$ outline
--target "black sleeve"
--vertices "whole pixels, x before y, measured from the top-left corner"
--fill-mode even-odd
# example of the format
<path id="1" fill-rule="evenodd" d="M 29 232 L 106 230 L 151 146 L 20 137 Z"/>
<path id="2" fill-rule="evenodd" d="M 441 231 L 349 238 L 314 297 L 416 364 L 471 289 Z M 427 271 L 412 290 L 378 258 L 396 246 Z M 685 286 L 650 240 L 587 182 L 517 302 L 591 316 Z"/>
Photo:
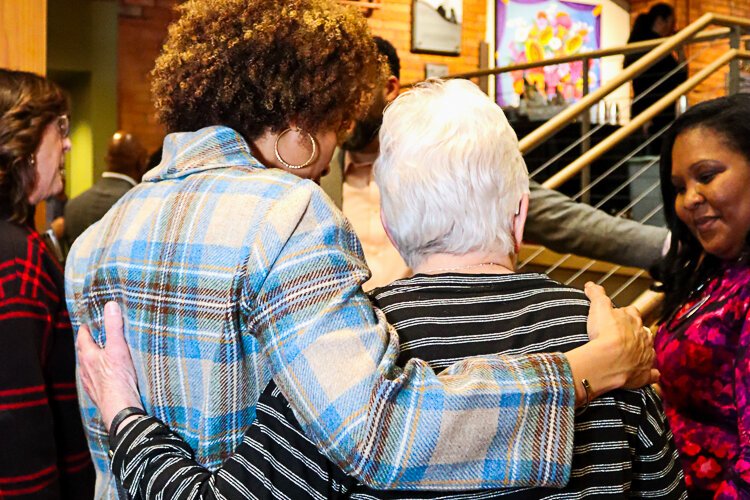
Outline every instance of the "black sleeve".
<path id="1" fill-rule="evenodd" d="M 637 428 L 637 433 L 629 434 L 630 448 L 633 454 L 633 479 L 631 485 L 631 496 L 669 499 L 686 498 L 683 473 L 670 428 L 661 407 L 660 398 L 650 386 L 644 388 L 639 391 L 643 399 L 642 409 L 638 421 L 626 422 Z"/>
<path id="2" fill-rule="evenodd" d="M 663 245 L 668 233 L 666 229 L 645 225 L 631 220 L 611 216 L 602 211 L 583 203 L 579 203 L 559 192 L 545 188 L 532 180 L 530 184 L 530 204 L 524 237 L 533 242 L 541 244 L 559 253 L 571 253 L 594 259 L 603 260 L 617 264 L 648 269 L 660 260 Z"/>
<path id="3" fill-rule="evenodd" d="M 256 419 L 235 451 L 215 472 L 211 472 L 196 462 L 192 451 L 184 441 L 155 417 L 143 417 L 128 423 L 119 430 L 112 457 L 112 471 L 134 499 L 170 498 L 175 500 L 194 499 L 212 500 L 258 498 L 262 499 L 289 498 L 336 498 L 344 496 L 356 483 L 322 455 L 300 429 L 290 407 L 272 381 L 258 401 Z"/>

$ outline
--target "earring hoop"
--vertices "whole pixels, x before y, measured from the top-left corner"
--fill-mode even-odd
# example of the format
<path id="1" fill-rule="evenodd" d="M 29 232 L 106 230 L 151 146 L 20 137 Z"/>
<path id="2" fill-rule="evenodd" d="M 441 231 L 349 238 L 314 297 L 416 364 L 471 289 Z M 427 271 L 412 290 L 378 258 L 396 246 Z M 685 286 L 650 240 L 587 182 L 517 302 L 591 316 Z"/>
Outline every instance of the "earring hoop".
<path id="1" fill-rule="evenodd" d="M 282 158 L 278 147 L 280 139 L 287 133 L 293 130 L 301 133 L 300 129 L 287 128 L 278 135 L 275 141 L 274 148 L 276 159 L 287 168 L 292 169 L 299 169 L 307 167 L 313 162 L 317 155 L 317 144 L 315 138 L 309 133 L 305 132 L 307 135 L 312 145 L 312 153 L 308 160 L 302 164 L 297 165 L 293 165 L 289 163 Z"/>

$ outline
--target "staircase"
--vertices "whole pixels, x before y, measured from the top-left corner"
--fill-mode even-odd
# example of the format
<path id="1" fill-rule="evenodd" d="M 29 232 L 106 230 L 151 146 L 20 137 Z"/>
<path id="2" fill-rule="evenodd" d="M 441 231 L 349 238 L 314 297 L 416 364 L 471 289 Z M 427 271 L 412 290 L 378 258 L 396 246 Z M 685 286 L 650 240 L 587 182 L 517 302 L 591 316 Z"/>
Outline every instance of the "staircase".
<path id="1" fill-rule="evenodd" d="M 579 60 L 586 66 L 593 59 L 642 53 L 640 58 L 595 91 L 589 93 L 585 82 L 583 98 L 540 126 L 520 123 L 515 125 L 531 176 L 548 188 L 560 190 L 577 201 L 589 203 L 613 215 L 631 218 L 645 224 L 663 225 L 658 174 L 658 160 L 654 154 L 667 127 L 653 132 L 646 140 L 641 133 L 642 127 L 669 106 L 674 106 L 681 96 L 688 95 L 700 84 L 728 67 L 726 92 L 733 93 L 739 91 L 741 62 L 750 60 L 750 51 L 741 48 L 749 45 L 750 19 L 707 13 L 671 37 L 578 54 L 572 56 L 454 75 L 447 78 L 490 78 L 502 73 Z M 570 255 L 560 255 L 542 247 L 526 244 L 519 255 L 520 270 L 545 272 L 558 281 L 579 287 L 589 280 L 602 284 L 618 305 L 634 304 L 646 314 L 652 313 L 661 301 L 659 295 L 648 291 L 652 281 L 646 271 Z M 692 74 L 687 81 L 621 126 L 605 124 L 592 125 L 589 112 L 621 86 L 626 85 L 656 62 L 681 46 L 690 46 L 690 55 L 677 70 L 696 61 L 708 51 L 721 54 L 704 67 Z"/>

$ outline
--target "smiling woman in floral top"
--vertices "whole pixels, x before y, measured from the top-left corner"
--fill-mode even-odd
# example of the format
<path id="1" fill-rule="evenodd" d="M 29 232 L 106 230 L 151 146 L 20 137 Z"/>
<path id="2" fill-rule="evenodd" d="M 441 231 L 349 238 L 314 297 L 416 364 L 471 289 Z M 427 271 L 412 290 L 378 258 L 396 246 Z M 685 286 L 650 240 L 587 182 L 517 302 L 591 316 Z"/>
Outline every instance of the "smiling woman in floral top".
<path id="1" fill-rule="evenodd" d="M 678 119 L 667 134 L 661 158 L 661 178 L 666 216 L 672 235 L 671 248 L 662 265 L 666 302 L 660 329 L 655 344 L 667 414 L 680 451 L 691 498 L 750 499 L 750 406 L 747 399 L 750 386 L 750 320 L 750 265 L 748 240 L 750 221 L 750 95 L 735 95 L 698 104 Z"/>

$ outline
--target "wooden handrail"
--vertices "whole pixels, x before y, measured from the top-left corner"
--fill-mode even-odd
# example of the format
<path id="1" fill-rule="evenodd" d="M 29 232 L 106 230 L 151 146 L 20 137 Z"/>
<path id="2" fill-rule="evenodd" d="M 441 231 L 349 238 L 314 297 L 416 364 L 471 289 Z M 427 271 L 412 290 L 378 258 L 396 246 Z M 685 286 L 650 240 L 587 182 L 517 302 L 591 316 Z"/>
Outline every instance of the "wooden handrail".
<path id="1" fill-rule="evenodd" d="M 728 27 L 738 26 L 743 28 L 750 29 L 750 19 L 736 16 L 720 14 L 710 14 L 713 16 L 714 24 L 716 24 Z"/>
<path id="2" fill-rule="evenodd" d="M 631 306 L 635 306 L 639 311 L 644 319 L 644 324 L 650 324 L 656 321 L 655 314 L 660 306 L 664 296 L 663 293 L 656 292 L 651 290 L 646 290 L 639 295 L 631 304 Z"/>
<path id="3" fill-rule="evenodd" d="M 382 4 L 369 1 L 347 0 L 338 0 L 338 3 L 351 6 L 364 8 L 369 9 L 378 9 L 382 8 Z"/>
<path id="4" fill-rule="evenodd" d="M 631 120 L 627 125 L 623 126 L 565 167 L 559 171 L 543 183 L 544 187 L 551 189 L 555 189 L 568 180 L 642 126 L 685 94 L 694 88 L 724 64 L 728 63 L 735 58 L 750 59 L 750 52 L 734 49 L 730 49 L 690 78 L 681 84 Z"/>
<path id="5" fill-rule="evenodd" d="M 568 56 L 564 56 L 537 61 L 473 71 L 448 75 L 443 79 L 464 79 L 489 76 L 515 71 L 565 63 L 585 59 L 596 59 L 611 56 L 645 52 L 659 45 L 670 38 L 666 37 L 602 49 L 584 52 Z M 725 27 L 704 31 L 685 43 L 700 43 L 730 36 L 731 30 Z M 402 88 L 409 88 L 419 82 L 413 82 L 402 85 Z"/>

